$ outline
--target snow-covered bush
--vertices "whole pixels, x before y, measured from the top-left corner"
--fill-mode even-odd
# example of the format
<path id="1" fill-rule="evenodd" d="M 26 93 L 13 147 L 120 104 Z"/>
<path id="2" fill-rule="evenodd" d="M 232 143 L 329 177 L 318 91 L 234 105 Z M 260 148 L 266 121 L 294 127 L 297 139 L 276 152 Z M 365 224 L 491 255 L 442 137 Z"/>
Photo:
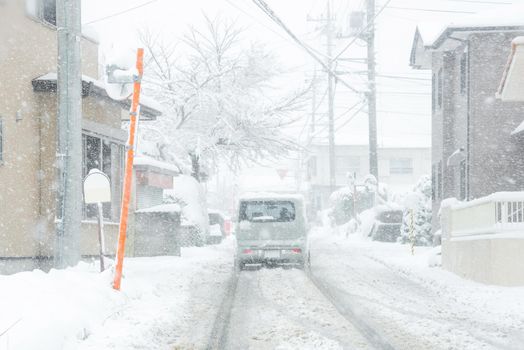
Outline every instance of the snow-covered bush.
<path id="1" fill-rule="evenodd" d="M 330 215 L 332 219 L 336 225 L 341 225 L 347 223 L 352 218 L 353 206 L 353 197 L 352 190 L 348 187 L 344 187 L 339 189 L 332 193 L 329 199 L 330 203 L 331 210 Z"/>
<path id="2" fill-rule="evenodd" d="M 413 235 L 415 245 L 424 245 L 428 246 L 433 244 L 433 238 L 431 230 L 432 209 L 431 204 L 431 179 L 427 176 L 422 176 L 415 186 L 412 193 L 408 194 L 405 199 L 405 206 L 401 231 L 401 242 L 406 243 L 411 242 L 412 236 Z"/>

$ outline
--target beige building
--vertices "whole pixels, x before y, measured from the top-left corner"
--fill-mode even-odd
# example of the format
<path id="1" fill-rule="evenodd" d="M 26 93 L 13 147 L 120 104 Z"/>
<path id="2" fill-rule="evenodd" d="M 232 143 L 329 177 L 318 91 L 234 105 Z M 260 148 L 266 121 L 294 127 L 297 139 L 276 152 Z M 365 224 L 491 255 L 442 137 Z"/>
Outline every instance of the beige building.
<path id="1" fill-rule="evenodd" d="M 38 267 L 44 268 L 51 266 L 55 252 L 55 220 L 56 186 L 57 103 L 56 86 L 57 46 L 55 0 L 8 0 L 0 2 L 0 12 L 3 18 L 0 24 L 0 274 Z M 122 185 L 124 150 L 127 135 L 121 128 L 122 118 L 126 116 L 130 101 L 115 101 L 109 98 L 99 81 L 98 42 L 87 37 L 81 37 L 83 83 L 82 84 L 83 116 L 82 126 L 84 175 L 92 168 L 99 168 L 111 177 L 113 202 L 104 204 L 104 215 L 106 222 L 106 245 L 109 254 L 114 251 L 118 231 L 119 207 Z M 81 246 L 83 256 L 95 255 L 97 251 L 96 214 L 94 208 L 86 206 L 83 211 Z M 142 104 L 141 117 L 151 119 L 161 114 L 156 108 Z"/>

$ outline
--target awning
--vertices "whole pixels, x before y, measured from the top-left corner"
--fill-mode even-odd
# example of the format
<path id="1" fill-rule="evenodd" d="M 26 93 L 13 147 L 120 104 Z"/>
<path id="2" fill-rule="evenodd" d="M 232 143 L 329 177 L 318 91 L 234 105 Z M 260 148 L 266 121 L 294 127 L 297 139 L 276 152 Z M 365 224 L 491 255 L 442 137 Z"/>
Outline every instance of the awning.
<path id="1" fill-rule="evenodd" d="M 131 105 L 131 100 L 130 98 L 120 101 L 114 100 L 109 97 L 104 87 L 104 83 L 88 76 L 82 75 L 82 97 L 86 97 L 92 94 L 100 98 L 106 99 L 121 105 L 122 108 L 126 109 L 130 109 Z M 34 92 L 57 92 L 57 73 L 51 72 L 31 80 Z M 161 106 L 157 103 L 146 96 L 141 96 L 140 111 L 140 116 L 141 120 L 155 120 L 157 117 L 162 115 Z"/>

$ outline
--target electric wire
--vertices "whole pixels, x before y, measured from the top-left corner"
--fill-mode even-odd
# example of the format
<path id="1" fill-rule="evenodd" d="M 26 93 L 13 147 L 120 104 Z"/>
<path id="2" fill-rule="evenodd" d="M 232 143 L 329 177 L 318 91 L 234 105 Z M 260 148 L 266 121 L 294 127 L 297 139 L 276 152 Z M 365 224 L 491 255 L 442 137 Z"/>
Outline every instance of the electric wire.
<path id="1" fill-rule="evenodd" d="M 135 10 L 149 5 L 155 2 L 160 1 L 158 0 L 151 0 L 147 2 L 127 9 L 95 20 L 93 20 L 83 24 L 84 25 L 88 25 L 102 21 L 130 12 Z"/>

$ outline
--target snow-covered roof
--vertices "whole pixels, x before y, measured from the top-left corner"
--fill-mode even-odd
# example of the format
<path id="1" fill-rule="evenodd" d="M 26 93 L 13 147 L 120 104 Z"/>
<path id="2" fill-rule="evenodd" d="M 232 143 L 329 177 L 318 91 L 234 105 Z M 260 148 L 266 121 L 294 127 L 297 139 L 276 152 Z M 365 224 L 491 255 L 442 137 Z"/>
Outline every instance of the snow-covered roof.
<path id="1" fill-rule="evenodd" d="M 179 168 L 175 165 L 166 162 L 160 161 L 148 156 L 144 155 L 139 155 L 134 158 L 134 168 L 147 167 L 153 167 L 162 170 L 166 170 L 175 174 L 181 173 L 180 172 Z"/>
<path id="2" fill-rule="evenodd" d="M 163 204 L 147 208 L 141 209 L 136 211 L 136 213 L 161 213 L 180 212 L 181 210 L 180 204 L 172 203 L 170 204 Z"/>
<path id="3" fill-rule="evenodd" d="M 124 109 L 129 109 L 131 105 L 131 97 L 121 101 L 117 101 L 110 98 L 106 91 L 104 82 L 82 74 L 82 95 L 87 96 L 92 93 L 115 102 L 121 104 Z M 147 120 L 155 120 L 158 116 L 162 115 L 162 106 L 152 99 L 142 94 L 140 97 L 140 118 Z M 57 92 L 57 72 L 49 72 L 32 80 L 33 90 L 39 92 Z"/>
<path id="4" fill-rule="evenodd" d="M 497 8 L 469 15 L 462 15 L 448 22 L 424 22 L 417 25 L 415 36 L 412 45 L 410 63 L 412 67 L 417 68 L 428 69 L 427 51 L 442 49 L 448 50 L 450 47 L 443 47 L 451 36 L 456 39 L 463 39 L 469 34 L 473 32 L 506 31 L 524 31 L 524 22 L 522 15 L 524 8 L 524 4 L 518 4 L 514 5 L 507 5 Z M 456 46 L 460 44 L 460 40 L 453 40 L 449 42 L 451 46 Z"/>
<path id="5" fill-rule="evenodd" d="M 522 15 L 524 12 L 524 4 L 509 5 L 507 5 L 487 11 L 483 11 L 475 14 L 461 16 L 445 24 L 431 23 L 425 23 L 420 25 L 419 30 L 423 38 L 425 46 L 430 46 L 434 47 L 439 44 L 446 31 L 469 30 L 507 30 L 524 29 L 524 21 Z"/>

